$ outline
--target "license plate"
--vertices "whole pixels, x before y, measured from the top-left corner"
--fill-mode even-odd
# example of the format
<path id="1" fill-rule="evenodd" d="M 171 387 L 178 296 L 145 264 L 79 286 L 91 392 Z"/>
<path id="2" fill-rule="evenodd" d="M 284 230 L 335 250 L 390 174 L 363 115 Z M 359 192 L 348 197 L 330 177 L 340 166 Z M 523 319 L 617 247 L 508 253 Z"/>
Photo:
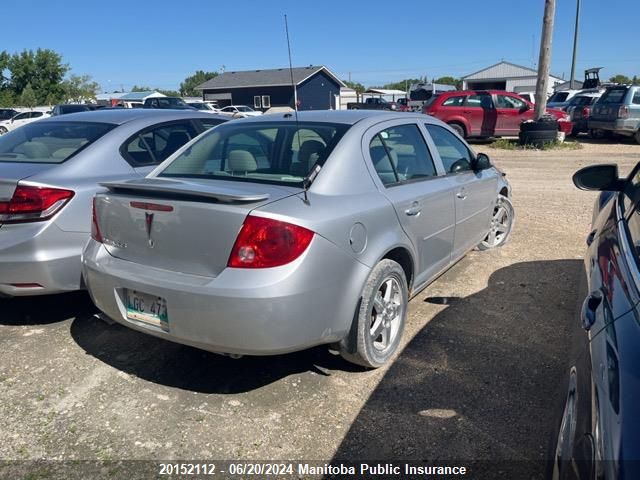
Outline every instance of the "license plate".
<path id="1" fill-rule="evenodd" d="M 164 298 L 132 290 L 126 290 L 125 293 L 127 313 L 127 318 L 159 327 L 165 331 L 169 331 L 169 321 L 166 301 Z"/>

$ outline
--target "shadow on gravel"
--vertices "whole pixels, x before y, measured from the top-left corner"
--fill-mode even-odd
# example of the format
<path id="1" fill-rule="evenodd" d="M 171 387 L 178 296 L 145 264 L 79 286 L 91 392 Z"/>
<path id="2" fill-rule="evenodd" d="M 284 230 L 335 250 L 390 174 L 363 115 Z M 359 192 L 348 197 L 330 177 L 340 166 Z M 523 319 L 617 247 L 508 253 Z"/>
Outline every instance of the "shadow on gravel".
<path id="1" fill-rule="evenodd" d="M 414 337 L 387 372 L 358 415 L 337 451 L 332 463 L 372 459 L 380 463 L 404 460 L 445 465 L 466 465 L 472 467 L 472 478 L 542 478 L 550 440 L 560 415 L 559 408 L 569 361 L 571 337 L 581 333 L 576 309 L 584 275 L 582 260 L 521 262 L 492 273 L 486 289 L 465 298 L 429 297 L 429 288 L 420 297 L 426 301 L 448 305 Z"/>
<path id="2" fill-rule="evenodd" d="M 85 291 L 55 295 L 28 297 L 17 297 L 8 299 L 0 298 L 0 325 L 46 325 L 77 317 L 84 317 L 98 311 Z"/>
<path id="3" fill-rule="evenodd" d="M 272 383 L 293 374 L 312 371 L 320 375 L 329 376 L 331 370 L 362 371 L 360 367 L 348 363 L 339 356 L 330 353 L 326 345 L 286 355 L 259 357 L 245 357 L 235 359 L 152 337 L 116 324 L 110 325 L 92 316 L 87 318 L 78 318 L 71 326 L 71 334 L 77 344 L 89 354 L 115 368 L 148 381 L 163 385 L 201 393 L 235 394 L 252 390 Z"/>

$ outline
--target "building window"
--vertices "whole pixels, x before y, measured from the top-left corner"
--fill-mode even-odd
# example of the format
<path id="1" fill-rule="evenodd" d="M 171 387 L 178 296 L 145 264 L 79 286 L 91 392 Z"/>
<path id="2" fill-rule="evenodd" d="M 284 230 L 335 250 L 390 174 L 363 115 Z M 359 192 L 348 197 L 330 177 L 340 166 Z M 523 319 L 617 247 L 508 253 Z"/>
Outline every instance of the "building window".
<path id="1" fill-rule="evenodd" d="M 258 109 L 261 108 L 261 97 L 259 96 L 254 96 L 254 108 Z"/>
<path id="2" fill-rule="evenodd" d="M 262 98 L 262 107 L 266 109 L 270 108 L 271 107 L 270 100 L 270 96 L 268 95 L 263 95 Z"/>

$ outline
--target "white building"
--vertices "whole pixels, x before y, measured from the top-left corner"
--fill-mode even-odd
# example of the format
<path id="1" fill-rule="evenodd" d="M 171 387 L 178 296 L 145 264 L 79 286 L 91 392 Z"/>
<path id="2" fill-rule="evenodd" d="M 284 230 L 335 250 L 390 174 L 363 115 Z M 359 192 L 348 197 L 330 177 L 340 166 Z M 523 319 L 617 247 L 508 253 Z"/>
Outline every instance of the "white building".
<path id="1" fill-rule="evenodd" d="M 533 92 L 536 90 L 537 78 L 537 70 L 503 61 L 463 77 L 463 90 L 504 90 L 517 93 L 524 92 Z M 565 81 L 558 77 L 550 75 L 549 78 L 548 93 L 551 94 L 554 90 L 554 86 Z"/>

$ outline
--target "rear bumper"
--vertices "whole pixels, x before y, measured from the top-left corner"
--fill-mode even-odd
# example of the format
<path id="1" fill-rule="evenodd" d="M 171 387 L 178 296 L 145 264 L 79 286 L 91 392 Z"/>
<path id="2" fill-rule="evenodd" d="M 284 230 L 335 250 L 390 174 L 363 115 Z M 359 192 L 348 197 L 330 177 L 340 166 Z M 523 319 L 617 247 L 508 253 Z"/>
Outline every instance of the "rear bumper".
<path id="1" fill-rule="evenodd" d="M 588 119 L 588 129 L 597 129 L 615 132 L 624 135 L 633 135 L 639 128 L 640 122 L 636 119 L 627 119 L 605 120 L 598 120 Z"/>
<path id="2" fill-rule="evenodd" d="M 88 237 L 87 233 L 61 231 L 54 223 L 42 222 L 43 223 L 3 225 L 0 229 L 0 295 L 11 296 L 25 296 L 61 293 L 80 289 L 82 281 L 80 255 Z M 27 287 L 14 286 L 36 284 L 41 286 Z"/>
<path id="3" fill-rule="evenodd" d="M 316 235 L 309 248 L 302 257 L 283 267 L 257 270 L 245 269 L 225 269 L 215 278 L 190 275 L 149 267 L 112 257 L 100 243 L 90 240 L 83 254 L 83 272 L 88 289 L 96 305 L 111 319 L 130 328 L 168 340 L 215 352 L 254 355 L 278 354 L 304 349 L 315 345 L 339 341 L 347 334 L 365 281 L 371 269 L 351 258 L 330 242 Z M 167 302 L 168 332 L 156 326 L 127 318 L 124 289 L 130 289 L 164 298 Z"/>

